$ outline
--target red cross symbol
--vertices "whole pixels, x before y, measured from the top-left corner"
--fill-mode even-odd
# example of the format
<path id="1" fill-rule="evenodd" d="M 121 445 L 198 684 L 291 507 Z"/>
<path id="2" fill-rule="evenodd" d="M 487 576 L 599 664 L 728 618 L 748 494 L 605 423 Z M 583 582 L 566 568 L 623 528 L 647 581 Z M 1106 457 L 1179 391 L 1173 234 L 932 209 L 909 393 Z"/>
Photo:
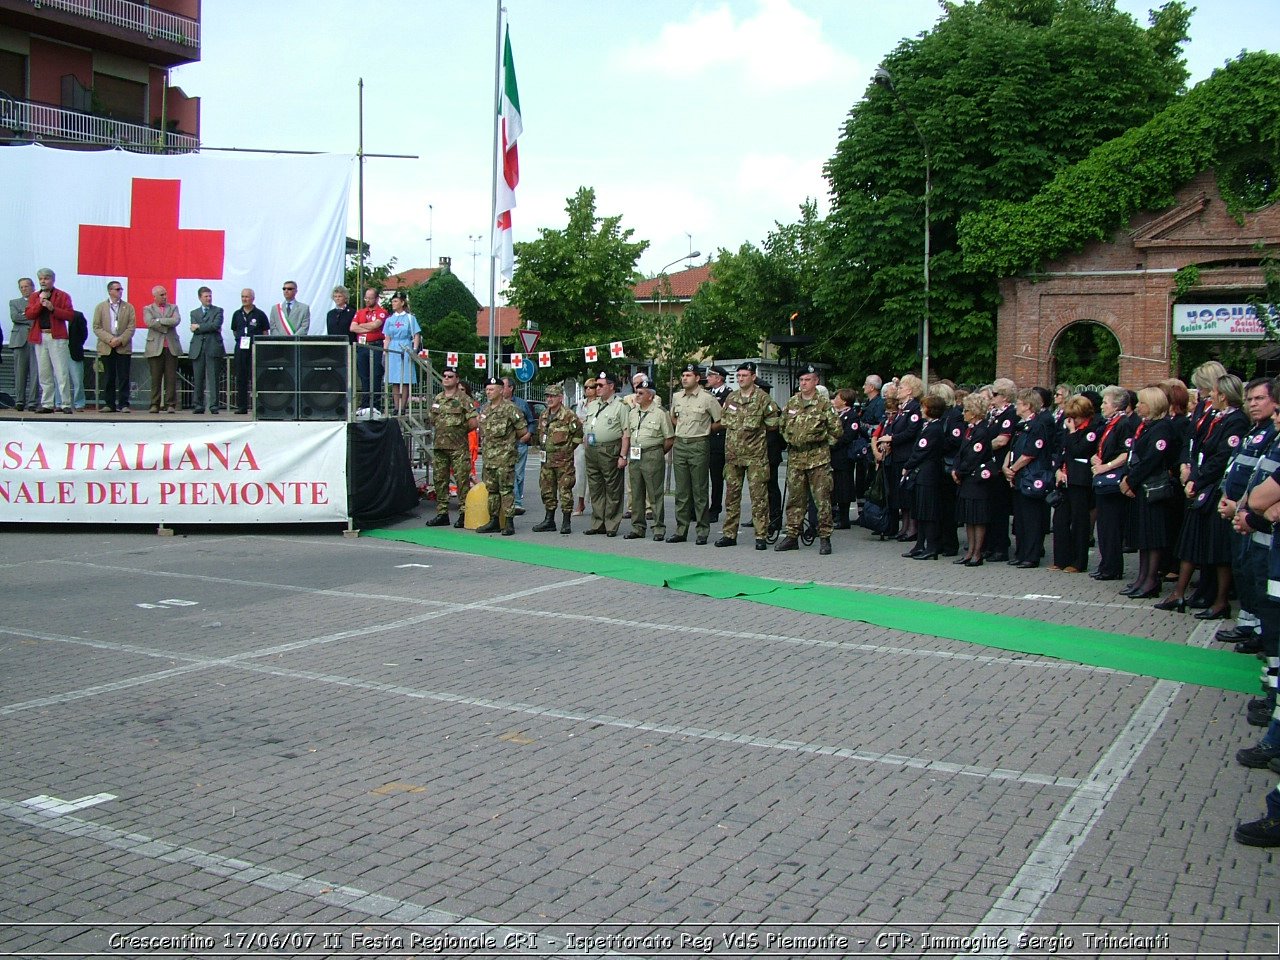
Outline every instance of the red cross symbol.
<path id="1" fill-rule="evenodd" d="M 85 275 L 126 277 L 129 300 L 139 311 L 152 302 L 151 289 L 158 285 L 166 287 L 171 303 L 176 297 L 177 279 L 221 280 L 224 267 L 225 230 L 184 230 L 179 227 L 181 181 L 134 178 L 132 182 L 130 226 L 80 225 L 78 273 Z"/>
<path id="2" fill-rule="evenodd" d="M 551 353 L 548 351 L 543 351 L 538 354 L 538 363 L 541 368 L 546 368 L 551 366 Z"/>
<path id="3" fill-rule="evenodd" d="M 447 353 L 446 364 L 447 366 L 456 368 L 458 365 L 458 354 L 454 352 Z"/>
<path id="4" fill-rule="evenodd" d="M 587 363 L 593 363 L 597 358 L 597 348 L 594 346 L 589 346 L 584 349 L 584 355 Z"/>
<path id="5" fill-rule="evenodd" d="M 625 351 L 621 341 L 620 341 L 610 343 L 610 353 L 612 358 L 620 358 L 624 356 Z"/>
<path id="6" fill-rule="evenodd" d="M 474 353 L 474 365 L 475 369 L 485 369 L 487 364 L 487 356 L 483 353 Z"/>

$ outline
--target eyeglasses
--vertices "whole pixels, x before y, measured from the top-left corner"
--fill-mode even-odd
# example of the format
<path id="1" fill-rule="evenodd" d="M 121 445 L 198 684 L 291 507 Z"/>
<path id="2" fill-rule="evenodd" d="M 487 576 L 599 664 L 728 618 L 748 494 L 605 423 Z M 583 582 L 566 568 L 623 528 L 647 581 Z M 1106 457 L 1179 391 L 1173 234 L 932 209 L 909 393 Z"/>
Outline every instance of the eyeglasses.
<path id="1" fill-rule="evenodd" d="M 584 384 L 584 389 L 588 390 L 592 390 L 597 389 L 598 384 L 592 383 Z"/>
<path id="2" fill-rule="evenodd" d="M 288 291 L 292 291 L 297 289 L 296 287 L 292 286 L 284 286 L 282 289 L 287 292 Z"/>

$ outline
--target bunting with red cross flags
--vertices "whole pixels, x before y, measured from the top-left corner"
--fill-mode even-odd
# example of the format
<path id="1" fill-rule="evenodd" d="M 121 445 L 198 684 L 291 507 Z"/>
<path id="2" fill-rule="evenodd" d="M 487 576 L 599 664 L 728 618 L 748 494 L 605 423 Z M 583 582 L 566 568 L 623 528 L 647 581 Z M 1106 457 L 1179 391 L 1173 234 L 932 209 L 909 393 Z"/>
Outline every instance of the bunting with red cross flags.
<path id="1" fill-rule="evenodd" d="M 542 351 L 538 353 L 538 366 L 541 368 L 550 368 L 552 363 L 550 351 Z"/>
<path id="2" fill-rule="evenodd" d="M 584 348 L 584 359 L 588 364 L 593 363 L 598 359 L 598 351 L 596 345 L 591 345 Z"/>
<path id="3" fill-rule="evenodd" d="M 474 353 L 474 368 L 478 370 L 486 369 L 487 365 L 487 355 L 483 353 Z"/>
<path id="4" fill-rule="evenodd" d="M 610 343 L 609 349 L 610 351 L 610 356 L 616 360 L 625 356 L 625 350 L 622 341 L 615 341 Z"/>
<path id="5" fill-rule="evenodd" d="M 449 367 L 457 368 L 458 364 L 458 358 L 459 356 L 457 352 L 448 352 L 446 355 L 446 366 Z"/>
<path id="6" fill-rule="evenodd" d="M 513 368 L 521 366 L 523 364 L 524 356 L 520 353 L 512 353 L 510 356 L 510 364 Z"/>
<path id="7" fill-rule="evenodd" d="M 87 314 L 105 298 L 108 281 L 123 282 L 126 299 L 141 313 L 153 300 L 152 288 L 163 286 L 183 318 L 198 305 L 197 289 L 207 285 L 228 316 L 241 305 L 241 290 L 254 289 L 256 305 L 269 315 L 280 300 L 283 281 L 297 281 L 299 301 L 311 304 L 311 333 L 324 333 L 333 287 L 342 281 L 349 188 L 355 160 L 347 155 L 238 155 L 216 152 L 175 155 L 150 155 L 120 151 L 64 151 L 31 144 L 0 150 L 0 176 L 5 184 L 6 229 L 0 232 L 0 262 L 52 268 L 58 287 L 70 295 L 76 308 Z M 132 342 L 135 352 L 143 352 L 147 331 L 141 323 Z M 185 353 L 190 344 L 189 323 L 176 327 Z M 224 327 L 224 346 L 232 347 L 229 321 Z M 9 317 L 2 316 L 0 330 L 9 337 Z M 38 216 L 31 216 L 32 197 L 39 197 Z"/>

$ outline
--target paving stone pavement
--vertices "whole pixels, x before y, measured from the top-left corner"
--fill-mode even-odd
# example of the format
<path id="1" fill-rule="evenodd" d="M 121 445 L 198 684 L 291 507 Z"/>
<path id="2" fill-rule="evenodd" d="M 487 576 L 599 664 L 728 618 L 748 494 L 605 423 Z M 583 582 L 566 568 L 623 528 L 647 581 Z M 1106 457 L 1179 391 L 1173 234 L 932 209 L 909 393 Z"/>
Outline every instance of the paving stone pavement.
<path id="1" fill-rule="evenodd" d="M 1276 954 L 1276 856 L 1231 841 L 1236 820 L 1257 818 L 1274 776 L 1236 766 L 1231 755 L 1258 735 L 1243 722 L 1243 696 L 823 617 L 324 531 L 240 528 L 157 538 L 149 531 L 9 527 L 0 543 L 0 953 L 7 955 L 200 956 L 590 956 L 1048 956 L 1046 949 L 1014 949 L 1029 932 L 1074 936 L 1072 956 L 1106 952 L 1088 932 L 1170 940 L 1126 943 L 1112 955 Z M 1079 576 L 900 559 L 898 544 L 871 542 L 864 530 L 836 532 L 834 554 L 754 552 L 748 528 L 734 550 L 593 537 L 530 533 L 541 511 L 516 520 L 519 538 L 792 580 L 814 580 L 997 613 L 1117 630 L 1176 643 L 1207 643 L 1212 626 L 1117 597 L 1113 587 Z M 434 508 L 401 523 L 418 527 Z"/>

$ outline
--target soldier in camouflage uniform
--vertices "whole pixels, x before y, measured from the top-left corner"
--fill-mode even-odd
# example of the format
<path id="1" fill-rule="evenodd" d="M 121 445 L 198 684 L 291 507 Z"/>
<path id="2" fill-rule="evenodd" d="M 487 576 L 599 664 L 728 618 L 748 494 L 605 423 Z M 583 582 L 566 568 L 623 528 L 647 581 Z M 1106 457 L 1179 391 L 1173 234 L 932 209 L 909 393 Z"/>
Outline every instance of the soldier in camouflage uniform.
<path id="1" fill-rule="evenodd" d="M 782 416 L 782 433 L 788 445 L 787 488 L 784 538 L 775 547 L 776 551 L 796 550 L 799 546 L 796 539 L 811 496 L 816 503 L 821 556 L 831 554 L 830 538 L 833 527 L 831 507 L 832 478 L 829 447 L 841 437 L 842 427 L 838 416 L 829 400 L 817 393 L 818 373 L 814 366 L 806 365 L 801 371 L 799 392 L 789 399 Z"/>
<path id="2" fill-rule="evenodd" d="M 469 432 L 477 426 L 476 410 L 473 401 L 460 387 L 456 368 L 448 367 L 442 374 L 443 390 L 434 399 L 427 414 L 427 420 L 434 428 L 432 468 L 436 498 L 436 514 L 427 526 L 448 526 L 449 476 L 451 469 L 458 492 L 459 512 L 454 527 L 464 527 L 466 498 L 470 488 Z"/>
<path id="3" fill-rule="evenodd" d="M 715 543 L 716 547 L 736 546 L 741 510 L 742 490 L 745 479 L 750 495 L 754 528 L 756 532 L 755 547 L 759 551 L 767 548 L 763 535 L 769 525 L 769 506 L 767 486 L 769 472 L 767 434 L 778 429 L 781 418 L 780 408 L 769 394 L 756 386 L 756 363 L 745 362 L 737 368 L 738 389 L 726 396 L 722 421 L 725 433 L 725 517 L 721 536 Z"/>
<path id="4" fill-rule="evenodd" d="M 514 478 L 518 443 L 528 443 L 531 438 L 525 418 L 514 404 L 504 398 L 502 379 L 491 377 L 486 380 L 485 392 L 489 402 L 481 409 L 478 417 L 483 463 L 483 480 L 487 488 L 490 522 L 479 528 L 477 533 L 489 533 L 501 531 L 504 536 L 514 535 Z M 506 524 L 500 523 L 500 508 Z"/>
<path id="5" fill-rule="evenodd" d="M 534 532 L 549 532 L 556 529 L 554 518 L 558 494 L 562 516 L 559 533 L 571 534 L 571 516 L 575 479 L 574 452 L 583 439 L 582 425 L 575 414 L 563 404 L 563 387 L 551 384 L 545 391 L 547 407 L 541 414 L 536 429 L 535 442 L 542 447 L 542 460 L 539 476 L 540 491 L 546 514 L 543 521 L 532 528 Z"/>

